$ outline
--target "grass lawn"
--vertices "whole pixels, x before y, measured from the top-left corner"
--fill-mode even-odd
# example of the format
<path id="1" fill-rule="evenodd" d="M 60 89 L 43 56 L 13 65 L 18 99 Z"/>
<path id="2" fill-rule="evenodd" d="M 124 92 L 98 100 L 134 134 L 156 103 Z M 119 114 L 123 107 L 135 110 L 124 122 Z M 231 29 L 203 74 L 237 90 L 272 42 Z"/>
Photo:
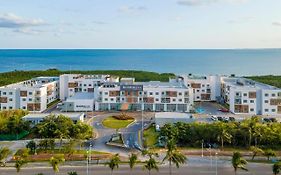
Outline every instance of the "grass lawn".
<path id="1" fill-rule="evenodd" d="M 144 144 L 145 146 L 151 148 L 149 147 L 154 147 L 156 144 L 158 140 L 158 135 L 159 135 L 155 130 L 155 126 L 153 125 L 151 126 L 147 129 L 144 131 L 144 141 L 145 139 Z"/>
<path id="2" fill-rule="evenodd" d="M 102 122 L 103 126 L 108 127 L 106 128 L 118 129 L 127 127 L 127 126 L 133 122 L 134 122 L 134 119 L 124 120 L 119 120 L 112 117 L 109 117 L 105 119 Z"/>

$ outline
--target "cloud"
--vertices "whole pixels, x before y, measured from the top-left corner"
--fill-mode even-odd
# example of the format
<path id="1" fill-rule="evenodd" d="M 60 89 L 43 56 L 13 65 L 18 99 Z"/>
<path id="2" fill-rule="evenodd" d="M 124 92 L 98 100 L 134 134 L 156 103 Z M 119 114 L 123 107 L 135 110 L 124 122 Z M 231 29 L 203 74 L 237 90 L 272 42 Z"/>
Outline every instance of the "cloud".
<path id="1" fill-rule="evenodd" d="M 273 26 L 277 26 L 281 27 L 281 22 L 273 22 L 272 24 Z"/>
<path id="2" fill-rule="evenodd" d="M 143 11 L 148 9 L 144 6 L 122 6 L 118 8 L 118 11 L 124 13 L 131 13 Z"/>
<path id="3" fill-rule="evenodd" d="M 18 33 L 29 35 L 38 35 L 42 33 L 43 32 L 45 32 L 41 30 L 37 30 L 25 28 L 19 28 L 14 30 L 13 31 L 13 32 Z"/>
<path id="4" fill-rule="evenodd" d="M 178 0 L 177 3 L 178 5 L 189 6 L 199 6 L 212 4 L 217 3 L 224 3 L 222 2 L 231 3 L 243 3 L 249 1 L 247 0 Z"/>
<path id="5" fill-rule="evenodd" d="M 253 21 L 255 18 L 256 17 L 240 17 L 240 18 L 228 20 L 227 22 L 231 24 L 234 24 L 245 23 Z"/>
<path id="6" fill-rule="evenodd" d="M 0 27 L 5 28 L 21 28 L 26 27 L 39 26 L 47 24 L 41 19 L 27 19 L 16 15 L 12 13 L 8 13 L 6 14 L 0 14 Z"/>

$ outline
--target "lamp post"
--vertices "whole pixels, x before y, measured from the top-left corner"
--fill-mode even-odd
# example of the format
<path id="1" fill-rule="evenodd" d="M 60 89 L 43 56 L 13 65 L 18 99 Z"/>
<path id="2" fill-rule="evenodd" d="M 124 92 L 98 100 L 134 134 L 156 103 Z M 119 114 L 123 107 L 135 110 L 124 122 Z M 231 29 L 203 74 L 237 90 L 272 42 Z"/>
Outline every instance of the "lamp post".
<path id="1" fill-rule="evenodd" d="M 89 169 L 89 164 L 91 160 L 91 153 L 92 143 L 90 143 L 89 151 L 87 151 L 87 175 L 89 175 L 90 170 Z"/>
<path id="2" fill-rule="evenodd" d="M 204 145 L 204 140 L 202 138 L 202 144 L 201 157 L 203 158 L 204 157 L 203 153 Z"/>
<path id="3" fill-rule="evenodd" d="M 219 154 L 217 152 L 215 153 L 216 157 L 216 175 L 218 175 L 218 169 L 217 171 L 218 166 L 217 163 L 218 159 L 217 155 Z"/>

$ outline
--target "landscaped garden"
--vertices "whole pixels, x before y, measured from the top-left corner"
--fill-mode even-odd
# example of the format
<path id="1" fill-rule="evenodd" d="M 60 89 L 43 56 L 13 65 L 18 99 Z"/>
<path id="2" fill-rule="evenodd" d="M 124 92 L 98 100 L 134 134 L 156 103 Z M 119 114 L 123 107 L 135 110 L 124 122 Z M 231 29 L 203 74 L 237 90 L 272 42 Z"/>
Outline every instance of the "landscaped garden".
<path id="1" fill-rule="evenodd" d="M 125 114 L 123 114 L 116 116 L 112 116 L 107 118 L 102 121 L 103 126 L 108 127 L 106 128 L 119 129 L 124 128 L 128 126 L 130 124 L 134 122 L 135 120 L 134 118 Z"/>

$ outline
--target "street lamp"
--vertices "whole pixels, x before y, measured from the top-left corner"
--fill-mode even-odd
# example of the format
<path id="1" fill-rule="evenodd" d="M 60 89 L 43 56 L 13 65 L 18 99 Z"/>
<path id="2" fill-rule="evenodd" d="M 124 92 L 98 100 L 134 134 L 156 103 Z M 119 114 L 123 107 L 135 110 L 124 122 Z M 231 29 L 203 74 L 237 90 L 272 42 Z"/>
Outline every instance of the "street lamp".
<path id="1" fill-rule="evenodd" d="M 89 164 L 91 160 L 91 150 L 92 144 L 90 143 L 89 151 L 87 151 L 87 175 L 89 175 Z"/>
<path id="2" fill-rule="evenodd" d="M 217 163 L 218 159 L 217 155 L 218 155 L 217 151 L 215 154 L 216 154 L 216 175 L 218 175 L 218 169 L 217 171 L 218 166 Z"/>
<path id="3" fill-rule="evenodd" d="M 203 143 L 204 145 L 204 140 L 202 138 L 202 144 L 201 157 L 203 158 L 204 157 L 203 152 L 204 147 Z"/>

